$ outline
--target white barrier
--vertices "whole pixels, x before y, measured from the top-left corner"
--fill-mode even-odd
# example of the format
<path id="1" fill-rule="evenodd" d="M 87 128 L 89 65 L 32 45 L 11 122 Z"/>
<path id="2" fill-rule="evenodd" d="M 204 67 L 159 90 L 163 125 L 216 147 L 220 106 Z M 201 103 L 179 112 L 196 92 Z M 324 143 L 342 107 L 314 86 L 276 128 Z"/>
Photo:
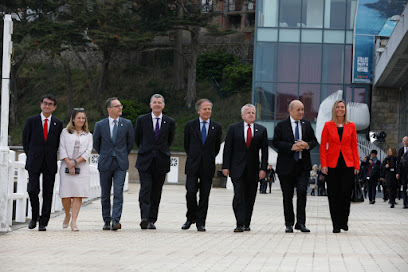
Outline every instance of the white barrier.
<path id="1" fill-rule="evenodd" d="M 14 222 L 18 222 L 22 223 L 26 222 L 27 218 L 31 218 L 31 208 L 27 191 L 28 177 L 28 171 L 25 169 L 26 157 L 25 153 L 18 155 L 18 161 L 15 160 L 15 151 L 10 150 L 9 157 L 9 172 L 8 179 L 9 185 L 7 201 L 7 223 L 11 228 L 13 221 L 12 217 L 13 215 L 13 202 L 16 201 L 15 214 L 15 218 Z M 90 201 L 101 196 L 101 190 L 99 180 L 99 172 L 94 164 L 90 164 L 90 193 L 89 197 L 83 200 L 83 202 Z M 63 210 L 61 199 L 59 195 L 59 191 L 60 179 L 59 172 L 56 173 L 53 197 L 51 211 L 52 213 Z M 125 180 L 124 191 L 128 191 L 129 175 L 127 172 Z M 39 195 L 40 203 L 40 210 L 41 212 L 42 200 L 42 190 Z M 42 176 L 40 176 L 40 188 L 42 188 Z M 59 160 L 58 165 L 58 172 L 61 164 Z M 14 192 L 15 182 L 16 184 L 16 192 Z M 95 157 L 93 157 L 94 161 Z"/>

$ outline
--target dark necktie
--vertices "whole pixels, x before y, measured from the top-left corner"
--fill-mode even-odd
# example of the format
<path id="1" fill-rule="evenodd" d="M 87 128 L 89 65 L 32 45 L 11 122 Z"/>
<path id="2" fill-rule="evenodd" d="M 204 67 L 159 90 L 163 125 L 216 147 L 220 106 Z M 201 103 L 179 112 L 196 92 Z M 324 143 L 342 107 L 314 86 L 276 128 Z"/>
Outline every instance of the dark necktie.
<path id="1" fill-rule="evenodd" d="M 299 140 L 299 121 L 296 121 L 295 134 L 295 141 Z M 300 154 L 299 151 L 296 151 L 294 155 L 294 158 L 297 162 L 299 159 Z"/>
<path id="2" fill-rule="evenodd" d="M 112 132 L 112 140 L 115 144 L 116 138 L 116 136 L 118 128 L 117 124 L 117 120 L 113 120 L 114 124 Z"/>
<path id="3" fill-rule="evenodd" d="M 155 118 L 156 120 L 156 124 L 154 134 L 155 132 L 155 139 L 157 140 L 159 133 L 160 128 L 159 127 L 159 122 L 160 118 Z"/>
<path id="4" fill-rule="evenodd" d="M 208 122 L 204 121 L 202 123 L 201 136 L 203 145 L 205 144 L 206 138 L 207 137 L 206 124 Z"/>
<path id="5" fill-rule="evenodd" d="M 45 119 L 44 122 L 43 132 L 44 134 L 44 140 L 47 141 L 48 131 L 48 119 Z"/>
<path id="6" fill-rule="evenodd" d="M 252 132 L 251 127 L 248 123 L 247 135 L 247 139 L 246 146 L 247 144 L 247 149 L 249 149 L 251 143 L 252 137 Z"/>

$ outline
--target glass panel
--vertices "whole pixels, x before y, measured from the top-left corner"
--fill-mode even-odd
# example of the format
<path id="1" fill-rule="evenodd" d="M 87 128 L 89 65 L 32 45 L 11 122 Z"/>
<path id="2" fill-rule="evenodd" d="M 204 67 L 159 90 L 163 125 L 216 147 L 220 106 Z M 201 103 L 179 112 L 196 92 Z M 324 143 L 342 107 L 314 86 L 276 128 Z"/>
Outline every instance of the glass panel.
<path id="1" fill-rule="evenodd" d="M 281 43 L 280 42 L 278 50 L 278 69 L 277 67 L 278 74 L 277 78 L 279 82 L 298 82 L 299 58 L 299 44 Z"/>
<path id="2" fill-rule="evenodd" d="M 275 116 L 275 100 L 276 94 L 275 90 L 276 88 L 274 83 L 256 83 L 254 91 L 254 97 L 255 105 L 257 109 L 256 114 L 256 120 L 274 120 Z"/>
<path id="3" fill-rule="evenodd" d="M 323 31 L 321 30 L 309 30 L 303 29 L 301 33 L 302 33 L 302 36 L 301 41 L 305 43 L 321 43 L 322 41 L 322 35 Z"/>
<path id="4" fill-rule="evenodd" d="M 323 70 L 322 77 L 322 82 L 327 83 L 343 83 L 344 63 L 344 45 L 337 45 L 323 44 L 323 57 L 322 72 Z"/>
<path id="5" fill-rule="evenodd" d="M 346 0 L 325 0 L 325 19 L 324 24 L 325 28 L 332 28 L 343 29 L 345 28 L 346 14 Z"/>
<path id="6" fill-rule="evenodd" d="M 363 103 L 367 103 L 366 98 L 366 89 L 364 88 L 354 88 L 354 100 L 353 102 Z"/>
<path id="7" fill-rule="evenodd" d="M 346 43 L 349 44 L 353 44 L 353 31 L 346 31 Z"/>
<path id="8" fill-rule="evenodd" d="M 347 3 L 347 15 L 346 28 L 349 29 L 354 29 L 354 23 L 356 10 L 358 1 L 356 0 L 348 0 Z"/>
<path id="9" fill-rule="evenodd" d="M 351 83 L 352 75 L 352 45 L 346 45 L 345 56 L 345 68 L 344 79 L 344 83 L 349 84 Z"/>
<path id="10" fill-rule="evenodd" d="M 322 86 L 321 97 L 321 101 L 322 101 L 330 95 L 338 91 L 339 90 L 343 90 L 343 85 L 331 85 L 323 84 Z M 343 91 L 343 95 L 344 97 L 344 93 Z"/>
<path id="11" fill-rule="evenodd" d="M 345 95 L 346 93 L 346 103 L 353 102 L 353 98 L 352 87 L 347 87 L 346 90 Z"/>
<path id="12" fill-rule="evenodd" d="M 277 43 L 257 43 L 256 47 L 255 64 L 255 81 L 276 81 L 276 69 L 275 69 L 277 61 L 276 57 L 276 53 Z"/>
<path id="13" fill-rule="evenodd" d="M 320 104 L 320 84 L 300 84 L 299 87 L 299 100 L 303 102 L 305 111 L 304 116 L 304 118 L 310 121 L 315 122 L 316 122 L 316 120 Z"/>
<path id="14" fill-rule="evenodd" d="M 345 32 L 341 30 L 327 30 L 325 31 L 324 32 L 324 43 L 344 43 L 345 36 Z"/>
<path id="15" fill-rule="evenodd" d="M 256 123 L 261 125 L 265 127 L 267 129 L 267 133 L 268 139 L 273 139 L 274 135 L 275 122 L 271 121 L 258 120 L 258 118 L 256 122 Z"/>
<path id="16" fill-rule="evenodd" d="M 300 40 L 300 30 L 292 29 L 280 29 L 279 32 L 279 41 L 282 42 L 299 42 Z"/>
<path id="17" fill-rule="evenodd" d="M 290 84 L 282 83 L 278 83 L 277 86 L 277 103 L 276 107 L 277 109 L 276 116 L 276 120 L 282 120 L 288 118 L 289 114 L 288 110 L 288 106 L 291 101 L 295 99 L 298 99 L 298 84 L 288 83 Z"/>
<path id="18" fill-rule="evenodd" d="M 278 0 L 263 0 L 263 6 L 262 25 L 259 26 L 270 27 L 275 27 L 277 26 L 278 18 Z"/>
<path id="19" fill-rule="evenodd" d="M 300 82 L 321 83 L 321 71 L 322 49 L 322 44 L 302 44 L 301 47 L 300 71 Z"/>
<path id="20" fill-rule="evenodd" d="M 279 26 L 282 27 L 300 27 L 301 23 L 301 0 L 280 0 Z"/>
<path id="21" fill-rule="evenodd" d="M 302 27 L 313 28 L 322 28 L 323 26 L 323 6 L 324 8 L 323 0 L 303 0 L 302 7 Z"/>
<path id="22" fill-rule="evenodd" d="M 276 42 L 278 37 L 278 30 L 276 29 L 258 28 L 257 31 L 257 41 L 263 41 L 272 42 Z"/>

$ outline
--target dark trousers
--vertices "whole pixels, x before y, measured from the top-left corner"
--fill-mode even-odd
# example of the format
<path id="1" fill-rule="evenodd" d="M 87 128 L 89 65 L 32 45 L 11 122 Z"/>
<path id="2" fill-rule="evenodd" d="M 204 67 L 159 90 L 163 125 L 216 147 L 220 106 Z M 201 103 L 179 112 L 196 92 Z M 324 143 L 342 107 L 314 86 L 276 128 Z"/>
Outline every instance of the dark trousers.
<path id="1" fill-rule="evenodd" d="M 377 178 L 372 178 L 368 179 L 368 185 L 367 192 L 368 190 L 369 200 L 371 201 L 375 201 L 376 195 L 377 186 L 378 180 Z"/>
<path id="2" fill-rule="evenodd" d="M 391 204 L 395 204 L 396 195 L 397 193 L 398 181 L 395 179 L 388 181 L 387 184 L 387 188 L 388 192 L 389 200 Z"/>
<path id="3" fill-rule="evenodd" d="M 126 174 L 126 171 L 121 170 L 116 159 L 113 159 L 109 171 L 100 171 L 101 198 L 102 210 L 102 215 L 104 222 L 108 222 L 112 221 L 116 223 L 120 222 L 123 206 L 123 191 Z M 112 183 L 113 185 L 113 207 L 111 207 L 111 193 Z"/>
<path id="4" fill-rule="evenodd" d="M 245 226 L 249 227 L 250 226 L 252 214 L 257 192 L 259 177 L 258 171 L 250 171 L 246 168 L 242 176 L 238 178 L 232 178 L 232 181 L 234 188 L 233 208 L 236 220 L 236 224 L 240 227 Z"/>
<path id="5" fill-rule="evenodd" d="M 293 201 L 294 189 L 296 188 L 297 201 L 296 218 L 297 223 L 305 224 L 306 220 L 306 214 L 305 210 L 306 206 L 306 199 L 308 182 L 309 172 L 305 171 L 303 166 L 301 160 L 296 164 L 295 172 L 291 175 L 279 175 L 281 186 L 283 198 L 283 202 L 285 221 L 285 226 L 293 226 L 295 222 L 295 218 L 293 206 Z"/>
<path id="6" fill-rule="evenodd" d="M 328 173 L 328 179 L 327 183 L 329 207 L 333 226 L 334 229 L 339 229 L 344 226 L 348 224 L 348 218 L 350 213 L 351 195 L 354 182 L 354 167 L 347 167 L 343 160 L 343 164 L 339 163 L 336 168 L 329 168 Z"/>
<path id="7" fill-rule="evenodd" d="M 27 190 L 30 200 L 32 211 L 32 219 L 39 222 L 40 225 L 47 226 L 50 217 L 55 179 L 55 173 L 49 173 L 47 165 L 44 159 L 41 169 L 37 171 L 29 171 L 29 180 Z M 41 215 L 40 217 L 39 210 L 39 203 L 40 183 L 39 178 L 42 173 L 42 198 L 43 198 Z"/>
<path id="8" fill-rule="evenodd" d="M 186 192 L 187 211 L 186 216 L 188 221 L 193 222 L 197 222 L 197 225 L 201 226 L 205 226 L 206 219 L 207 215 L 210 191 L 212 184 L 212 178 L 201 174 L 202 175 L 187 175 L 186 186 L 187 194 Z M 197 203 L 197 195 L 199 189 L 199 200 Z"/>
<path id="9" fill-rule="evenodd" d="M 166 175 L 166 173 L 161 173 L 156 170 L 156 158 L 154 158 L 150 166 L 147 171 L 139 171 L 140 184 L 139 199 L 139 203 L 141 215 L 141 219 L 154 223 L 157 221 L 158 215 L 159 206 L 161 198 L 162 190 Z"/>
<path id="10" fill-rule="evenodd" d="M 407 188 L 408 180 L 407 173 L 403 174 L 401 178 L 402 182 L 403 190 L 401 192 L 403 200 L 403 204 L 404 206 L 408 206 Z"/>

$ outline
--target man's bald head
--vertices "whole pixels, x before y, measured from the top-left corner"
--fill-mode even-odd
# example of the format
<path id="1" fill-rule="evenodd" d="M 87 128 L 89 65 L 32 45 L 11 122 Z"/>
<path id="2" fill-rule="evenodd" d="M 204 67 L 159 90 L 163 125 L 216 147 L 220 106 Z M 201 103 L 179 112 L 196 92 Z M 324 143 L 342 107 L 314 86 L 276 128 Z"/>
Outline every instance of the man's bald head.
<path id="1" fill-rule="evenodd" d="M 298 100 L 294 100 L 290 102 L 289 107 L 289 112 L 291 117 L 296 121 L 298 121 L 302 119 L 304 114 L 304 106 L 302 102 Z"/>
<path id="2" fill-rule="evenodd" d="M 405 147 L 408 147 L 408 136 L 404 136 L 406 137 L 403 137 L 402 143 L 403 143 Z"/>

